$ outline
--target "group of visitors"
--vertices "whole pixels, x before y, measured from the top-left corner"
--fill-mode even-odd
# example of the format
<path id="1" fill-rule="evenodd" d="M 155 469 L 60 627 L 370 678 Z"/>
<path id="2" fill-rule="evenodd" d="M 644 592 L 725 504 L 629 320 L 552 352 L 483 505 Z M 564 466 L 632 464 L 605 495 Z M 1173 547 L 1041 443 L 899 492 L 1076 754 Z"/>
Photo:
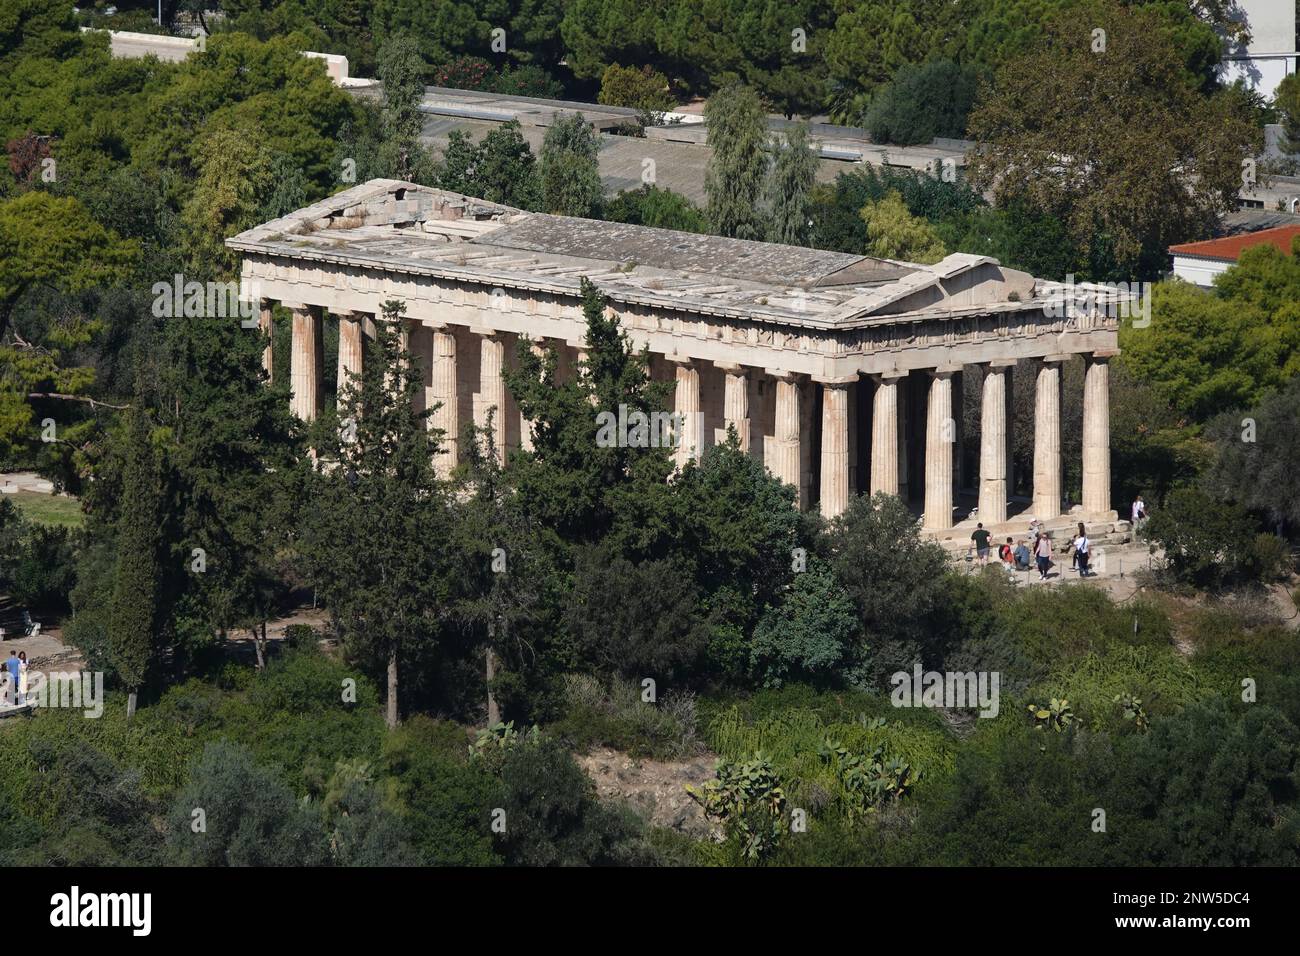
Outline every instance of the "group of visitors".
<path id="1" fill-rule="evenodd" d="M 1031 570 L 1031 557 L 1036 565 L 1040 581 L 1046 580 L 1052 565 L 1052 538 L 1036 519 L 1031 522 L 1029 537 L 1013 543 L 1013 537 L 1007 537 L 998 549 L 998 560 L 1008 573 Z M 1072 567 L 1085 577 L 1091 575 L 1091 543 L 1087 536 L 1084 524 L 1079 522 L 1077 535 L 1072 539 L 1071 548 L 1073 555 Z M 991 533 L 980 522 L 971 537 L 980 565 L 985 566 L 989 560 Z"/>
<path id="2" fill-rule="evenodd" d="M 1037 567 L 1040 581 L 1047 580 L 1052 564 L 1052 539 L 1039 520 L 1035 518 L 1030 521 L 1027 537 L 1013 543 L 1013 537 L 1009 537 L 998 547 L 997 560 L 1010 573 L 1031 570 L 1031 559 Z M 1092 544 L 1086 533 L 1084 524 L 1080 522 L 1077 527 L 1077 534 L 1071 539 L 1072 569 L 1084 577 L 1092 576 L 1091 556 Z M 980 566 L 986 566 L 990 556 L 992 534 L 979 522 L 970 537 Z M 1148 516 L 1147 507 L 1142 495 L 1138 494 L 1131 505 L 1131 519 L 1135 533 Z"/>
<path id="3" fill-rule="evenodd" d="M 3 696 L 5 702 L 15 705 L 23 705 L 26 701 L 28 690 L 28 665 L 26 653 L 11 650 L 9 658 L 3 663 Z"/>

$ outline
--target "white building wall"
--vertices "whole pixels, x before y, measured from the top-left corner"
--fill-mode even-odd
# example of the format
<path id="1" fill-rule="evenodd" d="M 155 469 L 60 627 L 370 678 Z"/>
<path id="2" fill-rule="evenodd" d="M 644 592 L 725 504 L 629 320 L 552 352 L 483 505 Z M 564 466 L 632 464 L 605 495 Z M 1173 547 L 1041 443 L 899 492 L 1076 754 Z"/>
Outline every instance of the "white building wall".
<path id="1" fill-rule="evenodd" d="M 1174 254 L 1173 259 L 1173 274 L 1187 282 L 1203 287 L 1208 288 L 1212 286 L 1214 277 L 1226 271 L 1233 263 L 1225 261 L 1205 259 Z"/>

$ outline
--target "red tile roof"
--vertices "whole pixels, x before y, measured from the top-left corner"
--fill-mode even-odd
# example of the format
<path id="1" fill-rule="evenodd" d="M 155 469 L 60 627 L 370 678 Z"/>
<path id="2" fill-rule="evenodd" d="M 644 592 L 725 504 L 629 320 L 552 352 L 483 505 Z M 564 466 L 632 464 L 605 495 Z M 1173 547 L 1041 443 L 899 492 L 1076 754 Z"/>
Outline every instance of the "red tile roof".
<path id="1" fill-rule="evenodd" d="M 1300 236 L 1300 225 L 1287 225 L 1218 239 L 1186 243 L 1170 246 L 1169 253 L 1235 262 L 1246 249 L 1265 244 L 1273 246 L 1289 256 L 1293 237 Z"/>

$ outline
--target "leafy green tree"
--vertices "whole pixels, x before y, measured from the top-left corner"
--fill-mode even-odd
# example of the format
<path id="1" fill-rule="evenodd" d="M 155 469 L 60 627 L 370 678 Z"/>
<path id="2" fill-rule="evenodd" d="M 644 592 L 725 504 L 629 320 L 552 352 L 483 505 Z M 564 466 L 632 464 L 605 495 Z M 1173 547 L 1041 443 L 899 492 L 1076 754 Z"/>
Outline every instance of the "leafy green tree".
<path id="1" fill-rule="evenodd" d="M 513 120 L 492 129 L 476 147 L 459 131 L 452 131 L 438 178 L 438 185 L 442 188 L 483 199 L 533 211 L 541 205 L 541 194 L 535 159 L 517 121 Z"/>
<path id="2" fill-rule="evenodd" d="M 385 735 L 381 765 L 394 782 L 397 796 L 404 806 L 413 844 L 425 865 L 458 866 L 488 866 L 500 863 L 500 856 L 494 848 L 485 807 L 497 806 L 498 782 L 477 767 L 466 765 L 464 728 L 448 721 L 437 722 L 418 714 L 395 731 Z"/>
<path id="3" fill-rule="evenodd" d="M 124 503 L 118 527 L 118 556 L 108 624 L 109 655 L 119 678 L 128 690 L 128 718 L 134 714 L 138 693 L 149 675 L 158 641 L 160 585 L 159 525 L 162 518 L 162 507 L 158 457 L 153 443 L 147 414 L 138 398 L 130 413 L 126 466 L 123 483 Z"/>
<path id="4" fill-rule="evenodd" d="M 638 682 L 651 677 L 663 688 L 684 686 L 698 679 L 700 664 L 710 637 L 709 622 L 702 613 L 702 599 L 690 568 L 674 558 L 637 563 L 596 545 L 578 552 L 567 610 L 567 622 L 576 635 L 582 655 L 601 672 L 618 674 Z"/>
<path id="5" fill-rule="evenodd" d="M 806 245 L 810 236 L 811 220 L 810 192 L 814 183 L 819 162 L 817 155 L 810 146 L 808 124 L 798 123 L 787 128 L 782 138 L 774 148 L 774 160 L 765 185 L 766 198 L 769 214 L 767 229 L 767 241 L 795 245 Z"/>
<path id="6" fill-rule="evenodd" d="M 839 668 L 850 652 L 859 624 L 855 606 L 824 563 L 815 558 L 809 562 L 807 570 L 797 574 L 778 605 L 766 609 L 754 630 L 750 664 L 755 679 L 765 687 L 778 687 L 788 681 L 824 682 L 835 679 Z"/>
<path id="7" fill-rule="evenodd" d="M 1252 406 L 1300 369 L 1296 348 L 1300 343 L 1300 314 L 1292 303 L 1284 303 L 1271 312 L 1269 298 L 1245 294 L 1253 280 L 1233 275 L 1216 295 L 1179 281 L 1158 282 L 1152 289 L 1151 325 L 1138 327 L 1126 321 L 1119 331 L 1124 365 L 1137 379 L 1150 385 L 1165 404 L 1200 423 L 1228 409 Z M 1275 250 L 1247 250 L 1236 270 L 1255 273 L 1264 288 L 1298 288 L 1296 267 Z M 1283 268 L 1293 276 L 1278 286 L 1275 265 Z"/>
<path id="8" fill-rule="evenodd" d="M 1256 524 L 1240 505 L 1216 500 L 1196 488 L 1180 488 L 1173 491 L 1159 508 L 1154 509 L 1143 530 L 1143 535 L 1162 549 L 1166 568 L 1176 581 L 1207 589 L 1214 589 L 1246 579 L 1251 575 Z"/>
<path id="9" fill-rule="evenodd" d="M 870 239 L 861 212 L 865 204 L 882 200 L 895 192 L 901 197 L 909 213 L 936 226 L 987 209 L 983 199 L 964 182 L 946 182 L 937 177 L 910 170 L 862 166 L 838 175 L 833 184 L 820 184 L 814 187 L 811 198 L 814 237 L 818 246 L 860 255 Z"/>
<path id="10" fill-rule="evenodd" d="M 607 105 L 632 108 L 638 110 L 640 126 L 658 125 L 662 120 L 663 114 L 673 108 L 676 102 L 670 91 L 667 76 L 647 65 L 638 70 L 633 67 L 624 67 L 617 63 L 611 63 L 602 74 L 600 90 L 596 102 Z"/>
<path id="11" fill-rule="evenodd" d="M 696 233 L 706 233 L 710 231 L 703 212 L 685 197 L 668 189 L 646 184 L 637 189 L 622 191 L 611 199 L 605 201 L 602 216 L 605 220 Z"/>
<path id="12" fill-rule="evenodd" d="M 253 636 L 258 668 L 265 665 L 266 623 L 274 614 L 282 591 L 280 562 L 291 548 L 305 476 L 299 425 L 290 412 L 286 382 L 268 384 L 261 363 L 266 336 L 245 330 L 235 320 L 194 318 L 167 324 L 162 344 L 167 361 L 159 375 L 159 417 L 170 439 L 167 448 L 172 495 L 167 527 L 173 550 L 169 563 L 174 567 L 189 567 L 195 547 L 203 550 L 202 572 L 186 573 L 172 590 L 195 634 L 180 633 L 183 654 L 192 653 L 239 628 L 247 628 Z"/>
<path id="13" fill-rule="evenodd" d="M 1281 81 L 1275 93 L 1274 101 L 1283 129 L 1284 140 L 1280 145 L 1285 152 L 1294 154 L 1300 152 L 1300 76 L 1291 73 Z"/>
<path id="14" fill-rule="evenodd" d="M 76 200 L 34 191 L 0 203 L 0 371 L 0 447 L 9 451 L 35 440 L 39 433 L 31 426 L 34 399 L 89 404 L 95 369 L 74 361 L 78 349 L 92 341 L 103 326 L 86 314 L 82 301 L 69 301 L 65 313 L 54 321 L 29 321 L 24 304 L 34 296 L 53 293 L 73 297 L 126 279 L 138 254 L 137 243 L 123 240 L 94 221 Z M 60 436 L 71 443 L 79 439 L 77 432 Z"/>
<path id="15" fill-rule="evenodd" d="M 653 556 L 666 553 L 690 570 L 702 595 L 702 611 L 711 627 L 708 661 L 711 675 L 737 683 L 747 682 L 750 664 L 750 636 L 764 608 L 776 604 L 794 575 L 796 548 L 809 546 L 812 535 L 809 520 L 795 508 L 795 490 L 772 476 L 756 458 L 740 450 L 737 439 L 730 433 L 725 443 L 708 448 L 698 463 L 689 463 L 673 480 L 668 507 L 672 516 L 664 543 L 642 545 Z M 662 523 L 653 510 L 637 520 L 643 528 L 658 528 Z"/>
<path id="16" fill-rule="evenodd" d="M 368 667 L 387 670 L 386 715 L 390 728 L 399 721 L 399 666 L 403 656 L 436 639 L 447 608 L 456 569 L 454 556 L 428 543 L 447 538 L 449 517 L 446 485 L 435 474 L 433 459 L 442 436 L 429 430 L 426 420 L 431 410 L 415 411 L 414 399 L 423 389 L 421 370 L 398 339 L 404 304 L 388 300 L 376 325 L 375 347 L 364 365 L 360 381 L 343 391 L 337 421 L 318 430 L 318 455 L 338 463 L 317 473 L 309 485 L 310 506 L 304 545 L 319 595 L 331 610 L 347 651 Z M 372 533 L 377 526 L 386 529 L 382 536 Z"/>
<path id="17" fill-rule="evenodd" d="M 596 132 L 579 113 L 560 118 L 547 129 L 541 152 L 539 171 L 543 209 L 554 214 L 589 218 L 594 216 L 601 200 L 601 187 L 597 156 L 599 145 Z"/>
<path id="18" fill-rule="evenodd" d="M 936 137 L 959 138 L 965 135 L 967 117 L 975 101 L 979 81 L 972 69 L 959 67 L 950 60 L 933 60 L 918 66 L 907 65 L 901 68 L 889 84 L 877 92 L 862 122 L 874 142 L 907 145 L 928 143 Z"/>
<path id="19" fill-rule="evenodd" d="M 392 172 L 392 178 L 423 183 L 428 182 L 433 172 L 432 161 L 420 141 L 424 118 L 419 108 L 424 95 L 424 67 L 415 41 L 407 35 L 397 35 L 388 39 L 379 51 L 378 76 L 383 86 L 383 142 L 380 153 L 383 162 Z"/>
<path id="20" fill-rule="evenodd" d="M 859 616 L 863 645 L 856 649 L 855 659 L 878 675 L 909 667 L 923 655 L 935 660 L 933 622 L 944 612 L 946 555 L 937 544 L 921 539 L 914 516 L 897 496 L 880 493 L 872 497 L 854 496 L 846 510 L 832 521 L 821 543 L 820 552 L 830 565 L 839 584 L 854 602 Z"/>
<path id="21" fill-rule="evenodd" d="M 1240 115 L 1239 99 L 1223 95 L 1203 96 L 1189 85 L 1177 48 L 1156 12 L 1103 0 L 1070 7 L 1054 18 L 1035 51 L 999 70 L 992 92 L 970 116 L 970 136 L 977 141 L 969 172 L 976 187 L 993 189 L 1000 205 L 1017 199 L 1066 223 L 1072 238 L 1093 263 L 1093 278 L 1127 278 L 1163 270 L 1169 244 L 1206 233 L 1217 216 L 1235 207 L 1242 174 L 1241 158 L 1257 154 L 1261 133 Z M 1105 52 L 1094 51 L 1094 29 L 1105 30 Z M 1146 117 L 1140 126 L 1129 122 L 1134 114 Z"/>
<path id="22" fill-rule="evenodd" d="M 1269 396 L 1257 407 L 1240 414 L 1226 414 L 1211 424 L 1206 433 L 1216 442 L 1217 455 L 1205 475 L 1207 486 L 1216 498 L 1225 497 L 1263 515 L 1278 525 L 1300 523 L 1300 470 L 1295 467 L 1300 458 L 1300 377 L 1292 379 L 1285 389 Z"/>
<path id="23" fill-rule="evenodd" d="M 540 526 L 552 529 L 560 540 L 571 543 L 595 542 L 618 529 L 636 537 L 643 518 L 665 502 L 672 465 L 667 448 L 603 447 L 597 444 L 597 414 L 606 410 L 616 415 L 620 406 L 648 415 L 665 409 L 669 385 L 649 380 L 649 352 L 634 352 L 616 316 L 605 317 L 606 297 L 591 283 L 583 279 L 581 287 L 587 357 L 574 376 L 560 382 L 555 352 L 547 351 L 541 357 L 524 347 L 518 351 L 518 368 L 506 371 L 506 382 L 525 417 L 533 424 L 533 451 L 515 459 L 514 480 L 526 510 Z"/>
<path id="24" fill-rule="evenodd" d="M 946 256 L 946 251 L 935 231 L 925 220 L 911 216 L 898 193 L 891 193 L 883 199 L 869 203 L 862 208 L 861 216 L 866 225 L 868 242 L 864 251 L 870 256 L 927 264 L 937 262 Z"/>
<path id="25" fill-rule="evenodd" d="M 764 233 L 759 207 L 767 167 L 766 144 L 767 140 L 766 121 L 757 95 L 747 87 L 732 85 L 720 90 L 710 97 L 705 108 L 708 144 L 711 150 L 706 171 L 707 216 L 716 231 L 721 235 L 745 239 L 759 239 Z"/>
<path id="26" fill-rule="evenodd" d="M 456 534 L 448 544 L 463 556 L 464 579 L 455 616 L 482 636 L 488 727 L 501 722 L 503 709 L 513 715 L 526 710 L 526 695 L 534 649 L 545 645 L 554 621 L 548 611 L 561 603 L 556 579 L 555 544 L 551 535 L 528 512 L 511 484 L 512 473 L 503 468 L 494 455 L 495 415 L 490 415 L 488 428 L 466 427 L 465 446 L 468 451 L 456 513 Z"/>
<path id="27" fill-rule="evenodd" d="M 245 128 L 216 127 L 209 130 L 196 148 L 199 175 L 194 190 L 182 212 L 188 269 L 196 276 L 229 278 L 238 271 L 239 254 L 223 245 L 226 239 L 257 224 L 275 186 L 272 152 L 263 143 L 263 136 L 257 127 Z"/>

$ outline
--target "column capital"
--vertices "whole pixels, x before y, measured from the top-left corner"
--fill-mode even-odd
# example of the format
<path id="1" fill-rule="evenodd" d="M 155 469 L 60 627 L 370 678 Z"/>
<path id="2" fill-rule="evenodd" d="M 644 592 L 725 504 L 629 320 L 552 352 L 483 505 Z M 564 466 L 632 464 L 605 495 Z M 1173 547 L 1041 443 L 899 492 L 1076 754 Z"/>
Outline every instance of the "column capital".
<path id="1" fill-rule="evenodd" d="M 925 370 L 933 377 L 941 377 L 954 375 L 962 371 L 964 366 L 960 364 L 952 363 L 954 364 L 946 364 Z"/>
<path id="2" fill-rule="evenodd" d="M 764 374 L 774 379 L 781 381 L 795 381 L 799 374 L 789 370 L 776 368 L 763 368 Z"/>
<path id="3" fill-rule="evenodd" d="M 860 381 L 860 376 L 855 373 L 851 375 L 831 376 L 812 376 L 813 380 L 824 386 L 835 388 L 843 388 Z"/>
<path id="4" fill-rule="evenodd" d="M 299 301 L 280 300 L 280 305 L 284 308 L 293 311 L 306 311 L 311 307 Z"/>
<path id="5" fill-rule="evenodd" d="M 893 384 L 909 376 L 909 371 L 894 369 L 889 371 L 869 373 L 869 377 L 875 382 Z"/>
<path id="6" fill-rule="evenodd" d="M 1018 363 L 1016 359 L 998 359 L 982 363 L 993 369 L 999 369 L 1014 368 Z"/>
<path id="7" fill-rule="evenodd" d="M 694 363 L 695 360 L 689 356 L 676 353 L 671 354 L 665 354 L 663 357 L 665 361 L 675 364 L 688 366 Z"/>
<path id="8" fill-rule="evenodd" d="M 1110 348 L 1108 349 L 1099 349 L 1086 354 L 1091 361 L 1106 361 L 1119 355 L 1121 351 L 1117 348 Z"/>
<path id="9" fill-rule="evenodd" d="M 728 374 L 748 374 L 748 367 L 738 363 L 728 362 L 718 362 L 714 361 L 714 366 L 720 370 Z"/>
<path id="10" fill-rule="evenodd" d="M 1056 364 L 1065 362 L 1072 357 L 1072 353 L 1053 353 L 1040 357 L 1040 362 L 1045 363 Z"/>
<path id="11" fill-rule="evenodd" d="M 498 337 L 504 334 L 499 330 L 490 328 L 476 327 L 472 327 L 468 330 L 474 334 L 487 338 L 493 338 Z"/>

